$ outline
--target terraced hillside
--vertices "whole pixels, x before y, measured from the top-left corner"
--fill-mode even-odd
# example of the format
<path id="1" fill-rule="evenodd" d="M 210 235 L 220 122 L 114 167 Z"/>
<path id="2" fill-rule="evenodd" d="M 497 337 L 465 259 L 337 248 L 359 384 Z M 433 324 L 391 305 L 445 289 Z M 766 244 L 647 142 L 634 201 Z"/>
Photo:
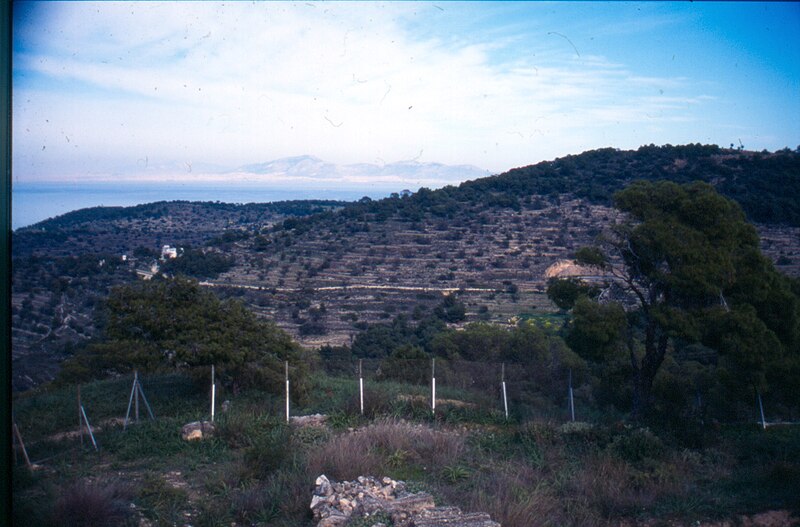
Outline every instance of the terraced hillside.
<path id="1" fill-rule="evenodd" d="M 101 320 L 100 305 L 111 287 L 138 279 L 136 269 L 149 269 L 158 257 L 163 245 L 186 246 L 201 246 L 233 229 L 267 229 L 289 217 L 301 216 L 342 207 L 344 203 L 315 201 L 238 205 L 221 203 L 161 202 L 131 207 L 100 207 L 76 211 L 15 232 L 13 236 L 12 289 L 12 357 L 13 381 L 15 389 L 25 389 L 52 378 L 61 360 L 72 353 L 75 348 L 93 337 Z"/>
<path id="2" fill-rule="evenodd" d="M 266 237 L 267 242 L 244 240 L 227 249 L 235 256 L 237 265 L 216 279 L 204 282 L 223 287 L 225 294 L 241 296 L 256 311 L 270 317 L 307 344 L 344 344 L 367 323 L 382 321 L 404 312 L 413 317 L 415 310 L 432 309 L 445 295 L 456 291 L 467 308 L 467 320 L 482 319 L 504 322 L 521 313 L 551 309 L 544 295 L 546 269 L 569 256 L 576 248 L 587 244 L 616 216 L 613 209 L 564 196 L 551 202 L 530 200 L 518 209 L 487 209 L 484 205 L 464 202 L 451 219 L 426 213 L 416 222 L 396 214 L 378 222 L 373 218 L 306 230 L 301 227 L 277 230 Z M 257 250 L 263 244 L 268 249 Z"/>
<path id="3" fill-rule="evenodd" d="M 788 151 L 756 153 L 721 149 L 715 146 L 690 145 L 677 147 L 643 147 L 636 151 L 598 150 L 512 170 L 507 173 L 433 191 L 424 188 L 413 194 L 347 204 L 332 202 L 296 202 L 256 205 L 172 202 L 125 208 L 85 209 L 14 233 L 13 333 L 14 378 L 17 388 L 32 386 L 52 376 L 59 360 L 95 334 L 102 301 L 111 286 L 148 275 L 156 262 L 168 273 L 171 265 L 157 261 L 163 244 L 188 249 L 183 258 L 218 257 L 224 264 L 222 272 L 209 272 L 203 265 L 183 266 L 222 296 L 240 298 L 259 314 L 271 318 L 306 345 L 346 344 L 369 323 L 388 321 L 405 312 L 412 320 L 441 303 L 445 294 L 456 292 L 466 307 L 466 322 L 478 319 L 506 323 L 515 318 L 554 310 L 543 293 L 549 269 L 595 238 L 618 217 L 610 202 L 611 194 L 635 179 L 703 180 L 715 185 L 719 191 L 740 201 L 748 217 L 758 225 L 764 251 L 782 272 L 800 277 L 800 152 Z"/>

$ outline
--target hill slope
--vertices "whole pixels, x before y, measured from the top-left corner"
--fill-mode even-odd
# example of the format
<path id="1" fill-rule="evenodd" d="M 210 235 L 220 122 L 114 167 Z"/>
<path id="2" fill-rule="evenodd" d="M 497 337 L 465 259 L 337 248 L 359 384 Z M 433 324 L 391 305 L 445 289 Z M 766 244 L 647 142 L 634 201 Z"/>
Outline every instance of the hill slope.
<path id="1" fill-rule="evenodd" d="M 433 191 L 424 188 L 412 195 L 350 204 L 331 202 L 294 202 L 260 205 L 172 202 L 125 208 L 101 208 L 78 211 L 14 233 L 13 346 L 15 380 L 19 386 L 35 384 L 52 374 L 54 358 L 70 353 L 69 346 L 92 337 L 96 325 L 94 308 L 112 285 L 135 279 L 135 267 L 149 267 L 163 244 L 201 248 L 188 254 L 212 253 L 224 256 L 232 265 L 216 277 L 197 276 L 221 295 L 241 297 L 255 312 L 273 319 L 307 345 L 345 344 L 368 323 L 386 321 L 403 312 L 413 317 L 440 303 L 443 294 L 457 289 L 467 308 L 467 319 L 506 322 L 515 316 L 552 310 L 543 292 L 549 269 L 594 238 L 617 214 L 610 206 L 611 194 L 635 179 L 705 180 L 740 202 L 751 220 L 758 222 L 763 249 L 785 273 L 800 276 L 800 152 L 759 153 L 724 150 L 714 146 L 642 147 L 636 151 L 598 150 L 512 170 L 507 173 Z M 139 254 L 138 261 L 120 262 L 121 254 Z"/>

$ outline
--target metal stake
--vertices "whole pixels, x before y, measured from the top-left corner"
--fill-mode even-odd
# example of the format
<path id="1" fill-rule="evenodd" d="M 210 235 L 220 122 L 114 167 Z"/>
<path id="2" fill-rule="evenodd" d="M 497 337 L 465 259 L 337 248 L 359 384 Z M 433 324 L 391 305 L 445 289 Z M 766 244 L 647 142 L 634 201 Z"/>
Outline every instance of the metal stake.
<path id="1" fill-rule="evenodd" d="M 83 420 L 82 411 L 81 392 L 81 388 L 79 384 L 77 387 L 78 417 L 79 417 L 79 432 L 81 447 L 83 447 Z"/>
<path id="2" fill-rule="evenodd" d="M 155 419 L 154 415 L 145 395 L 138 377 L 138 371 L 135 371 L 134 378 L 123 428 L 124 430 L 126 429 L 130 419 L 131 408 L 134 404 L 134 397 L 135 399 L 135 419 L 138 424 L 139 421 L 139 398 L 141 398 L 145 405 L 145 407 L 151 420 Z"/>
<path id="3" fill-rule="evenodd" d="M 571 421 L 575 422 L 575 416 L 574 401 L 572 381 L 572 371 L 570 368 L 569 373 L 569 397 L 571 416 Z"/>
<path id="4" fill-rule="evenodd" d="M 285 403 L 286 409 L 286 422 L 288 423 L 290 420 L 290 389 L 289 372 L 289 368 L 288 361 L 285 361 L 285 373 L 286 395 L 286 399 Z"/>
<path id="5" fill-rule="evenodd" d="M 363 384 L 362 359 L 359 359 L 359 381 L 360 403 L 360 409 L 362 416 L 364 413 L 364 397 Z"/>
<path id="6" fill-rule="evenodd" d="M 432 396 L 431 403 L 432 413 L 435 413 L 436 403 L 436 389 L 435 366 L 435 359 L 432 359 L 432 393 L 431 398 Z"/>
<path id="7" fill-rule="evenodd" d="M 33 468 L 28 455 L 27 451 L 16 423 L 13 423 L 13 428 L 16 439 L 19 444 L 21 448 L 22 452 L 26 465 L 29 470 L 32 470 Z M 14 451 L 16 457 L 16 447 Z"/>
<path id="8" fill-rule="evenodd" d="M 129 399 L 129 403 L 127 408 L 126 415 L 123 425 L 123 429 L 126 430 L 129 420 L 130 413 L 133 400 L 136 394 L 137 382 L 136 373 L 134 379 Z M 138 423 L 138 418 L 137 421 Z"/>
<path id="9" fill-rule="evenodd" d="M 504 406 L 505 418 L 508 419 L 509 415 L 508 409 L 507 396 L 505 377 L 505 366 L 502 362 L 501 378 L 502 388 L 503 400 Z"/>
<path id="10" fill-rule="evenodd" d="M 138 424 L 139 420 L 139 403 L 138 390 L 137 390 L 138 386 L 138 371 L 135 371 L 134 382 L 134 390 L 137 391 L 137 397 L 136 395 L 135 400 L 135 419 Z"/>
<path id="11" fill-rule="evenodd" d="M 95 450 L 99 450 L 96 442 L 90 425 L 84 409 L 82 405 L 80 409 L 80 410 L 82 414 L 85 424 Z"/>
<path id="12" fill-rule="evenodd" d="M 137 381 L 137 392 L 141 397 L 144 403 L 149 415 L 152 420 L 155 420 L 155 418 L 151 408 L 147 400 L 143 390 L 141 386 L 141 383 Z"/>
<path id="13" fill-rule="evenodd" d="M 216 366 L 212 365 L 211 372 L 211 420 L 213 423 L 215 414 L 215 398 L 216 394 L 215 379 L 215 367 Z"/>

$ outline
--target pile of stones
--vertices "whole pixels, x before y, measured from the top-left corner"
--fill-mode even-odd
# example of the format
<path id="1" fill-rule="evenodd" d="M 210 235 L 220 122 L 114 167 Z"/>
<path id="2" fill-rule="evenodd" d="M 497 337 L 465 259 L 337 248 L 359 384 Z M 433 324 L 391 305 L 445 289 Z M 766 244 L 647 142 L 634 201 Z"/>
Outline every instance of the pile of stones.
<path id="1" fill-rule="evenodd" d="M 437 507 L 431 495 L 425 492 L 409 493 L 404 482 L 385 477 L 381 479 L 362 476 L 355 481 L 332 482 L 324 474 L 316 478 L 316 486 L 310 507 L 317 522 L 317 527 L 343 527 L 354 518 L 363 518 L 368 520 L 359 524 L 374 527 L 387 527 L 381 518 L 391 518 L 392 525 L 396 527 L 501 527 L 499 523 L 492 521 L 487 513 L 464 513 L 456 507 Z M 375 523 L 368 523 L 371 517 L 375 517 Z"/>

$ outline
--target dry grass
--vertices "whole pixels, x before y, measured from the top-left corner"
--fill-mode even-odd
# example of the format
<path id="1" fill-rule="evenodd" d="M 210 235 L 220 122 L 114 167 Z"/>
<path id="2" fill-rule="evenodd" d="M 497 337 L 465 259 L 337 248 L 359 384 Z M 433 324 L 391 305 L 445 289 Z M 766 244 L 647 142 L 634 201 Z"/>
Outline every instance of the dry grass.
<path id="1" fill-rule="evenodd" d="M 131 513 L 130 504 L 133 493 L 127 485 L 117 481 L 99 481 L 95 482 L 79 481 L 63 489 L 55 502 L 53 512 L 53 525 L 81 527 L 121 526 L 131 524 Z"/>
<path id="2" fill-rule="evenodd" d="M 336 436 L 309 454 L 308 464 L 309 474 L 325 474 L 339 480 L 354 479 L 362 475 L 384 475 L 388 469 L 399 464 L 407 463 L 422 466 L 427 470 L 437 470 L 449 465 L 458 460 L 465 452 L 465 444 L 463 438 L 453 433 L 437 431 L 423 425 L 417 425 L 400 421 L 382 421 L 356 431 Z"/>
<path id="3" fill-rule="evenodd" d="M 577 472 L 571 483 L 571 493 L 585 497 L 586 505 L 603 518 L 623 517 L 644 510 L 648 510 L 666 498 L 685 495 L 690 485 L 691 467 L 677 459 L 672 463 L 660 463 L 647 466 L 636 466 L 615 456 L 603 452 L 586 459 L 583 469 Z"/>
<path id="4" fill-rule="evenodd" d="M 489 513 L 493 519 L 505 527 L 525 527 L 563 524 L 559 497 L 542 472 L 526 464 L 516 464 L 506 463 L 476 474 L 468 489 L 442 489 L 448 500 L 468 511 L 481 511 Z"/>

